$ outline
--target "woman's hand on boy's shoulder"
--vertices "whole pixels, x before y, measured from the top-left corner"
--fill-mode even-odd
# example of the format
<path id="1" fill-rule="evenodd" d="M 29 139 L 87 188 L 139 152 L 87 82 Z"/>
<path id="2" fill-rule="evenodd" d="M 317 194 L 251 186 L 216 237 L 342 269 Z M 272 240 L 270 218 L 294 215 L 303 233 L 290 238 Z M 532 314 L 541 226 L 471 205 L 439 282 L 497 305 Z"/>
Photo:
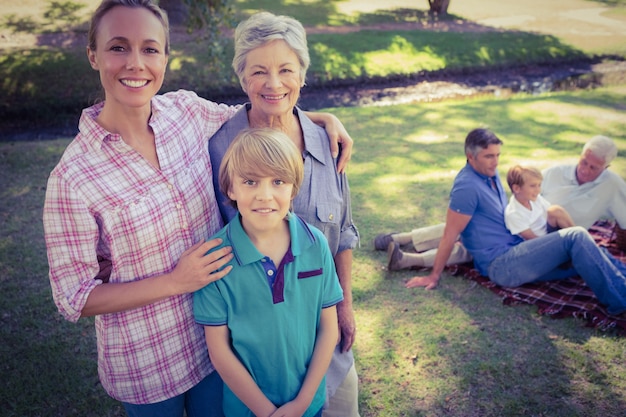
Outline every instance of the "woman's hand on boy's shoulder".
<path id="1" fill-rule="evenodd" d="M 226 246 L 213 251 L 212 250 L 222 244 L 222 239 L 214 239 L 195 244 L 184 252 L 171 274 L 171 280 L 174 287 L 173 294 L 179 294 L 190 293 L 202 288 L 210 283 L 222 278 L 229 273 L 233 266 L 225 265 L 233 258 L 231 246 Z"/>

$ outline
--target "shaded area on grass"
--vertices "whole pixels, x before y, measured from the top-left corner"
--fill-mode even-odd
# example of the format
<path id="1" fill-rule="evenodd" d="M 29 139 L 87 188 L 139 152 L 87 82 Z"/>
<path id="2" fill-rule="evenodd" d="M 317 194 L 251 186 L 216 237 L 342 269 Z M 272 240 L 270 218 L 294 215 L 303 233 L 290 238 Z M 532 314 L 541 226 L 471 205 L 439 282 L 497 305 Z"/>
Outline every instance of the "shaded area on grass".
<path id="1" fill-rule="evenodd" d="M 0 394 L 0 406 L 3 416 L 71 416 L 100 417 L 125 415 L 120 404 L 105 394 L 97 378 L 95 336 L 93 319 L 83 319 L 77 324 L 66 322 L 59 314 L 53 302 L 47 275 L 48 268 L 43 237 L 42 210 L 48 174 L 58 161 L 68 141 L 48 141 L 43 143 L 31 142 L 4 144 L 0 148 L 0 268 L 0 341 L 0 372 L 6 379 Z"/>

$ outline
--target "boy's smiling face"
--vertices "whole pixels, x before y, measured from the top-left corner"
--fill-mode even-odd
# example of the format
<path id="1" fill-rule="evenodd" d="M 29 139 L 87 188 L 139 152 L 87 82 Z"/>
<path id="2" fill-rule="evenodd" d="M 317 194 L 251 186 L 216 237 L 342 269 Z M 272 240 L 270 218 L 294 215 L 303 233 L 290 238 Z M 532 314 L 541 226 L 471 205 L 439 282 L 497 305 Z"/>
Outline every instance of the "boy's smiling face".
<path id="1" fill-rule="evenodd" d="M 279 178 L 269 177 L 254 177 L 244 178 L 235 174 L 231 188 L 228 193 L 230 199 L 237 202 L 237 206 L 242 218 L 242 223 L 247 233 L 271 231 L 275 228 L 280 227 L 290 209 L 293 191 L 293 184 L 286 182 Z"/>
<path id="2" fill-rule="evenodd" d="M 541 192 L 541 188 L 542 180 L 538 178 L 528 175 L 524 175 L 524 183 L 522 186 L 516 185 L 513 186 L 513 192 L 517 200 L 521 202 L 535 201 Z"/>

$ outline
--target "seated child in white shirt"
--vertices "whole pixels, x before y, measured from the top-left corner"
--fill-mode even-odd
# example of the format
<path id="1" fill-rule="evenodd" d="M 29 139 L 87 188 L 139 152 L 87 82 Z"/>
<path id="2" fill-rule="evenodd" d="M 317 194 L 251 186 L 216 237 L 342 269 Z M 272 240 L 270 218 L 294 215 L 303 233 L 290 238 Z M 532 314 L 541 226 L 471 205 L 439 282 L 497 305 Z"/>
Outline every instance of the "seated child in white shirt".
<path id="1" fill-rule="evenodd" d="M 537 168 L 515 165 L 507 172 L 507 179 L 512 195 L 505 211 L 505 223 L 510 232 L 518 235 L 526 240 L 541 236 L 558 229 L 574 226 L 574 223 L 567 211 L 560 206 L 551 204 L 541 196 L 541 185 L 543 178 L 541 173 Z"/>

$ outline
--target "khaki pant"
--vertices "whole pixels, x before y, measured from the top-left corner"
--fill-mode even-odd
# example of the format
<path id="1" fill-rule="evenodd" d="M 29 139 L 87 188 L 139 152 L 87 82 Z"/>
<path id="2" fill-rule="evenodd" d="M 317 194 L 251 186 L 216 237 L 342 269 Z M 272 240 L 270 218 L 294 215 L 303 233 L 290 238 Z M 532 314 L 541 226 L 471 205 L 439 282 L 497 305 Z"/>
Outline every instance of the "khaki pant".
<path id="1" fill-rule="evenodd" d="M 445 224 L 441 223 L 433 226 L 429 226 L 417 229 L 411 230 L 411 240 L 416 252 L 419 252 L 420 266 L 429 267 L 433 266 L 438 246 L 443 236 Z M 452 265 L 469 262 L 473 259 L 461 243 L 457 242 L 454 247 L 446 265 Z M 413 254 L 404 253 L 404 256 L 411 257 Z"/>
<path id="2" fill-rule="evenodd" d="M 329 401 L 328 407 L 323 412 L 323 417 L 359 417 L 358 404 L 358 395 L 354 395 L 358 390 L 358 378 L 354 363 L 350 369 L 346 377 L 333 396 Z"/>

